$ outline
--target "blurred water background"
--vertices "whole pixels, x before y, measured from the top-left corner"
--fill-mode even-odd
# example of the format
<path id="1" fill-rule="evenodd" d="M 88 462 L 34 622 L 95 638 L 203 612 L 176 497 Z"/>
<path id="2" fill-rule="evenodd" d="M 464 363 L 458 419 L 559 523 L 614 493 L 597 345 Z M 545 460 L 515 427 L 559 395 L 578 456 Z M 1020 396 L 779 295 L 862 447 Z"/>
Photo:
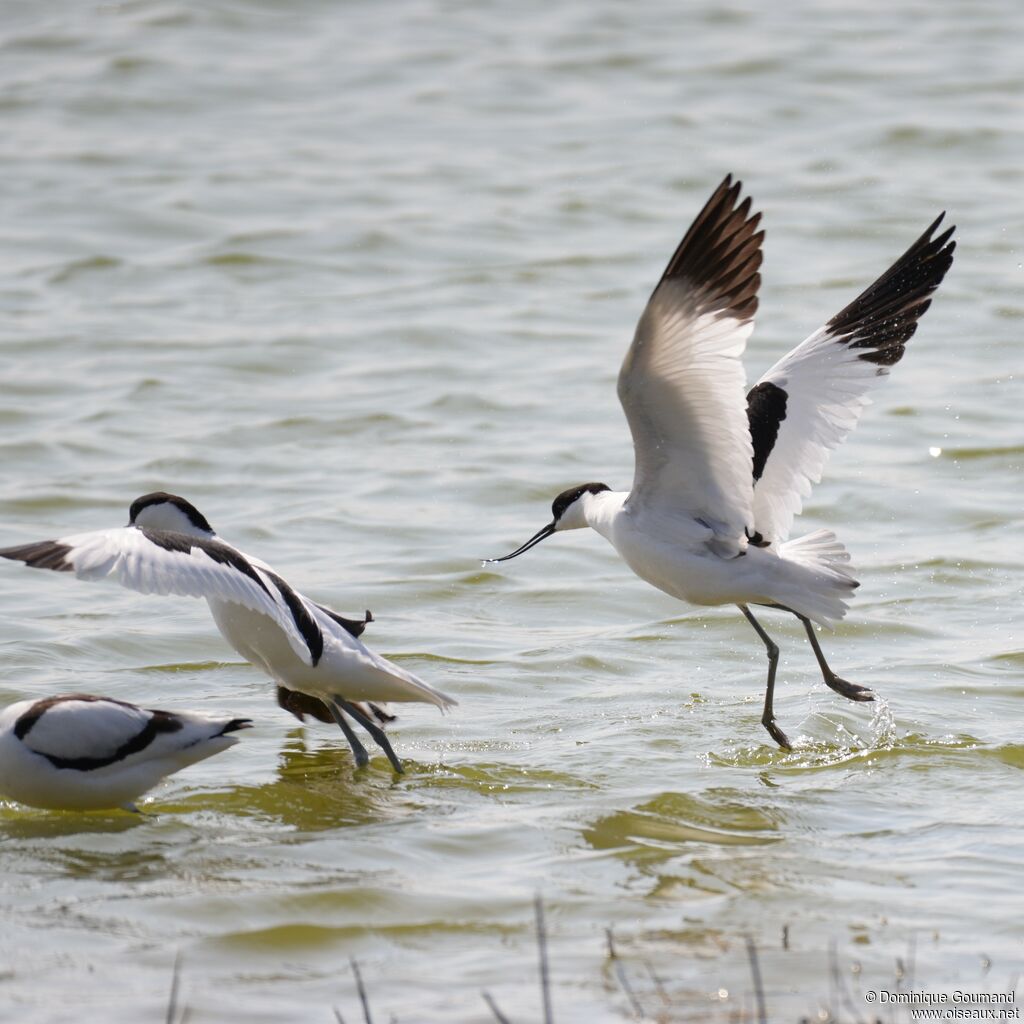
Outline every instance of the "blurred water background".
<path id="1" fill-rule="evenodd" d="M 153 816 L 47 814 L 9 805 L 0 809 L 0 1018 L 11 1021 L 163 1020 L 175 955 L 190 1022 L 358 1019 L 350 957 L 357 959 L 381 1019 L 487 1021 L 484 988 L 514 1021 L 540 1019 L 532 897 L 544 896 L 557 1022 L 630 1018 L 624 976 L 646 1017 L 707 1022 L 753 1019 L 747 937 L 757 945 L 771 1019 L 868 1015 L 864 990 L 900 984 L 994 990 L 1013 985 L 1024 952 L 1019 907 L 1024 836 L 1024 647 L 1020 634 L 1024 172 L 1024 7 L 1017 3 L 560 3 L 133 0 L 109 5 L 58 0 L 0 7 L 0 521 L 5 545 L 123 523 L 132 498 L 159 487 L 190 497 L 225 537 L 270 562 L 297 587 L 345 612 L 375 611 L 368 641 L 462 701 L 451 717 L 409 705 L 392 732 L 410 771 L 396 782 L 380 756 L 358 774 L 337 729 L 301 727 L 272 704 L 270 684 L 222 643 L 204 606 L 0 566 L 0 700 L 82 689 L 163 707 L 234 711 L 259 723 L 237 748 L 168 782 L 146 806 Z M 553 494 L 584 479 L 629 487 L 632 451 L 613 383 L 639 311 L 689 221 L 727 170 L 742 177 L 767 226 L 761 315 L 747 355 L 751 379 L 853 297 L 945 209 L 959 226 L 957 260 L 908 352 L 815 493 L 798 527 L 833 527 L 851 551 L 863 585 L 845 624 L 822 640 L 836 670 L 885 696 L 875 708 L 848 704 L 823 687 L 797 623 L 765 615 L 783 650 L 776 713 L 800 747 L 786 755 L 760 729 L 764 650 L 736 611 L 686 608 L 635 579 L 596 534 L 563 535 L 508 566 L 480 568 L 544 525 Z"/>

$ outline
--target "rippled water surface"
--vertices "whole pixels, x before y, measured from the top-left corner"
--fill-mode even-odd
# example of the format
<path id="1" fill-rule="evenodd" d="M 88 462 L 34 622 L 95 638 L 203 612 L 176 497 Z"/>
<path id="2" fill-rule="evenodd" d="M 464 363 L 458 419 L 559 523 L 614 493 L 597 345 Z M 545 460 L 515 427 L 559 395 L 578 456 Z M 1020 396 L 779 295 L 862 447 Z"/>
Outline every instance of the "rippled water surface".
<path id="1" fill-rule="evenodd" d="M 556 1021 L 612 1019 L 645 1017 L 699 1022 L 755 1019 L 747 939 L 758 949 L 771 1020 L 868 1015 L 862 991 L 902 983 L 999 991 L 1021 970 L 1024 646 L 1020 637 L 1024 173 L 1024 9 L 1018 4 L 529 4 L 131 1 L 5 5 L 0 11 L 0 341 L 0 520 L 5 544 L 124 523 L 131 498 L 159 487 L 189 496 L 229 540 L 269 561 L 302 590 L 346 612 L 375 611 L 370 643 L 461 700 L 452 716 L 409 705 L 392 732 L 409 774 L 395 781 L 381 756 L 357 774 L 337 729 L 298 726 L 272 703 L 270 684 L 224 645 L 199 602 L 152 598 L 0 565 L 0 700 L 83 689 L 160 706 L 231 711 L 258 721 L 238 747 L 167 782 L 138 817 L 0 808 L 0 1016 L 13 1021 L 164 1020 L 175 955 L 189 1021 L 312 1021 L 360 1015 L 350 958 L 357 959 L 378 1019 L 487 1021 L 484 989 L 514 1021 L 541 1018 L 532 899 L 544 896 Z M 862 586 L 846 623 L 822 641 L 837 670 L 885 697 L 873 707 L 848 705 L 821 684 L 799 625 L 765 614 L 783 650 L 776 713 L 798 748 L 781 753 L 759 726 L 765 667 L 762 647 L 736 611 L 686 608 L 635 579 L 594 533 L 564 534 L 511 564 L 480 568 L 544 525 L 553 494 L 583 479 L 629 487 L 632 451 L 613 383 L 637 315 L 689 220 L 727 170 L 740 175 L 766 217 L 763 304 L 747 360 L 753 377 L 849 300 L 945 208 L 959 227 L 957 261 L 903 360 L 815 492 L 800 525 L 835 528 L 852 553 Z"/>

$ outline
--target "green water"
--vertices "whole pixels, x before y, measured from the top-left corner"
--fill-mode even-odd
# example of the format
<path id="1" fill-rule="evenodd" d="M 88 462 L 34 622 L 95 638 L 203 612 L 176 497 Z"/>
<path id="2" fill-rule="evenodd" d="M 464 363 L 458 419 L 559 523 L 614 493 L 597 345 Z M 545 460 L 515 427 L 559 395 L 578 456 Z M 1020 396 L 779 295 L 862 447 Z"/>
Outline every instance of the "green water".
<path id="1" fill-rule="evenodd" d="M 131 499 L 158 487 L 187 495 L 226 538 L 272 564 L 303 591 L 350 614 L 374 610 L 368 641 L 462 702 L 451 716 L 409 705 L 392 733 L 409 773 L 396 782 L 380 757 L 358 774 L 337 730 L 299 726 L 273 704 L 271 685 L 222 643 L 204 607 L 0 566 L 0 701 L 81 689 L 170 708 L 227 711 L 257 720 L 238 747 L 167 782 L 145 807 L 151 816 L 64 815 L 0 806 L 0 1019 L 23 1022 L 164 1020 L 175 957 L 189 1022 L 304 1022 L 361 1016 L 349 958 L 358 960 L 377 1020 L 489 1021 L 484 989 L 513 1021 L 541 1019 L 533 897 L 544 896 L 556 1021 L 630 1019 L 626 982 L 649 1020 L 756 1020 L 746 939 L 757 947 L 772 1022 L 819 1014 L 868 1020 L 865 990 L 908 985 L 1002 991 L 1021 973 L 1024 646 L 1020 630 L 1022 232 L 1024 228 L 1024 8 L 1008 2 L 950 5 L 531 4 L 256 2 L 60 3 L 0 8 L 0 310 L 0 520 L 5 544 L 125 523 Z M 782 651 L 776 713 L 798 749 L 780 753 L 760 727 L 764 650 L 736 611 L 686 608 L 635 579 L 596 534 L 566 534 L 508 565 L 480 568 L 543 526 L 554 494 L 583 479 L 629 487 L 632 451 L 613 383 L 638 313 L 689 220 L 727 170 L 740 175 L 766 219 L 763 303 L 747 360 L 752 378 L 846 303 L 944 209 L 959 226 L 957 260 L 902 362 L 828 470 L 797 526 L 837 530 L 863 582 L 846 623 L 821 639 L 836 670 L 885 698 L 869 707 L 844 702 L 822 686 L 798 624 L 765 615 Z"/>

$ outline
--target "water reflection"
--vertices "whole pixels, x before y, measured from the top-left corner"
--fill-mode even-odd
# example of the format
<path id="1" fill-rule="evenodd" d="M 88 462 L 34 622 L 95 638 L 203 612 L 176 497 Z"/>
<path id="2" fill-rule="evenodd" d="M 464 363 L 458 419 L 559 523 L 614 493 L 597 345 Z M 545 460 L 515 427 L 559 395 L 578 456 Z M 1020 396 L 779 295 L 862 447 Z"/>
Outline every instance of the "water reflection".
<path id="1" fill-rule="evenodd" d="M 115 835 L 128 832 L 145 824 L 146 816 L 123 811 L 96 812 L 52 811 L 30 808 L 12 804 L 2 804 L 0 808 L 0 842 L 31 840 L 52 840 L 70 836 Z"/>
<path id="2" fill-rule="evenodd" d="M 279 753 L 272 781 L 235 786 L 223 791 L 191 794 L 177 802 L 160 805 L 166 813 L 213 812 L 285 827 L 305 833 L 369 825 L 399 818 L 415 810 L 403 779 L 396 778 L 383 758 L 374 758 L 366 769 L 357 771 L 346 748 L 336 745 L 311 744 L 307 740 L 307 728 L 297 727 L 289 733 Z M 406 760 L 406 771 L 411 777 L 422 770 L 420 764 Z"/>
<path id="3" fill-rule="evenodd" d="M 741 791 L 727 788 L 707 789 L 701 796 L 665 791 L 631 810 L 618 812 L 600 820 L 584 834 L 594 848 L 610 848 L 618 838 L 630 836 L 656 840 L 717 842 L 725 846 L 761 842 L 760 835 L 770 842 L 779 827 L 778 819 L 761 808 L 752 806 Z"/>

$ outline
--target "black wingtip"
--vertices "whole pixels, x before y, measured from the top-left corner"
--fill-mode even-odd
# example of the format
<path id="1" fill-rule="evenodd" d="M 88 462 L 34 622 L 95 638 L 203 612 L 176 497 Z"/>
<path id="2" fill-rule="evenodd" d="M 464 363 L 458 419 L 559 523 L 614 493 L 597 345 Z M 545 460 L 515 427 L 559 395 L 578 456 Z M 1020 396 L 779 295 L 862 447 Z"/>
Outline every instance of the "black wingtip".
<path id="1" fill-rule="evenodd" d="M 852 302 L 827 323 L 828 331 L 850 347 L 867 349 L 859 358 L 886 368 L 901 360 L 907 342 L 916 331 L 918 322 L 931 303 L 931 297 L 952 265 L 956 242 L 952 240 L 955 224 L 934 237 L 945 216 L 944 210 L 895 263 Z"/>
<path id="2" fill-rule="evenodd" d="M 727 192 L 734 187 L 741 188 L 743 183 L 739 181 L 735 181 L 732 173 L 728 172 L 717 187 L 712 195 L 712 200 L 719 196 L 723 193 Z"/>
<path id="3" fill-rule="evenodd" d="M 669 262 L 659 282 L 674 280 L 684 281 L 701 293 L 702 312 L 718 312 L 744 321 L 752 318 L 757 310 L 760 276 L 757 272 L 762 262 L 763 230 L 759 231 L 760 213 L 751 213 L 751 197 L 740 200 L 742 182 L 726 175 L 694 220 Z"/>
<path id="4" fill-rule="evenodd" d="M 364 631 L 368 624 L 375 621 L 373 616 L 369 609 L 365 610 L 364 620 L 350 619 L 341 615 L 328 607 L 321 605 L 316 605 L 320 610 L 341 626 L 352 636 L 358 638 Z"/>
<path id="5" fill-rule="evenodd" d="M 52 540 L 27 544 L 0 549 L 0 557 L 21 561 L 30 567 L 66 572 L 73 571 L 75 566 L 65 558 L 71 551 L 71 547 Z"/>

